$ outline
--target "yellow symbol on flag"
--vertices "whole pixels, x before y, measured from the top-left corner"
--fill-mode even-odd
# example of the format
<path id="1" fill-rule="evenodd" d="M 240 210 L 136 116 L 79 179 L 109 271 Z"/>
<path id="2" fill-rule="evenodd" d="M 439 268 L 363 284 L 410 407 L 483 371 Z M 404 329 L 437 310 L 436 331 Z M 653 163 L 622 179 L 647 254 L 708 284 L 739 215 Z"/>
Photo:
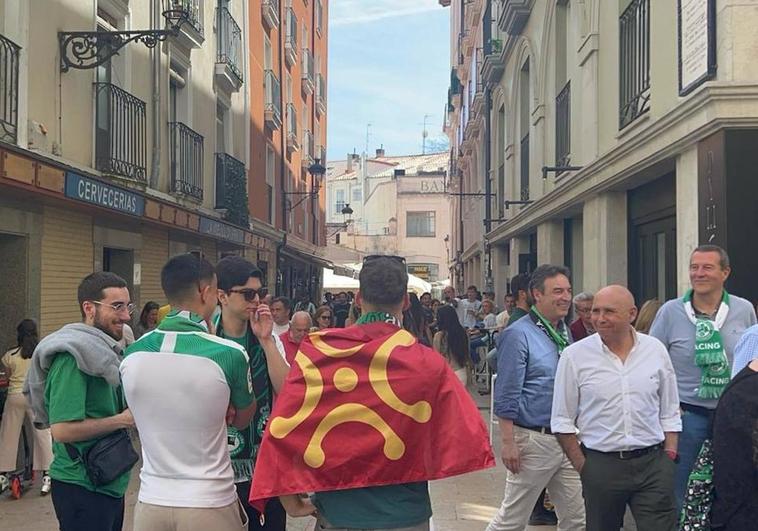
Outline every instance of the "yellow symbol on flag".
<path id="1" fill-rule="evenodd" d="M 304 461 L 313 468 L 320 468 L 325 463 L 325 454 L 322 447 L 323 440 L 332 429 L 347 422 L 357 422 L 368 425 L 378 431 L 384 438 L 383 452 L 388 459 L 399 460 L 405 453 L 405 444 L 382 417 L 374 410 L 362 404 L 347 402 L 336 407 L 327 413 L 316 428 L 305 450 Z M 429 422 L 432 412 L 431 405 L 424 400 L 408 405 L 396 395 L 389 382 L 387 367 L 392 350 L 400 346 L 412 346 L 415 341 L 412 335 L 403 329 L 394 334 L 379 347 L 371 360 L 369 368 L 369 383 L 379 398 L 392 409 L 420 423 Z M 309 357 L 298 351 L 295 360 L 303 374 L 306 386 L 303 402 L 299 410 L 290 417 L 277 417 L 271 420 L 270 433 L 274 438 L 283 439 L 301 424 L 314 412 L 320 401 L 324 387 L 324 377 Z M 347 349 L 340 349 L 327 344 L 321 337 L 322 333 L 311 334 L 312 345 L 321 353 L 328 357 L 339 359 L 352 356 L 363 348 L 363 344 Z M 336 389 L 343 393 L 348 393 L 354 390 L 358 382 L 358 377 L 354 370 L 348 367 L 341 367 L 334 373 L 334 383 Z"/>

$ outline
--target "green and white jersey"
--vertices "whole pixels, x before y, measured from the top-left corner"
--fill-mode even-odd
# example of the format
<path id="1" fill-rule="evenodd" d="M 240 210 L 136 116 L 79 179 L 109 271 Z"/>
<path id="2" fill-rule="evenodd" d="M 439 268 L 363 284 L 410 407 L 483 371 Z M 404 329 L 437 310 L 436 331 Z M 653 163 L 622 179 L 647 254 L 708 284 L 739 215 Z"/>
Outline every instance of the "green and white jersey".
<path id="1" fill-rule="evenodd" d="M 209 334 L 207 326 L 201 317 L 186 311 L 174 311 L 167 316 L 155 330 L 147 334 L 128 348 L 120 368 L 126 400 L 134 417 L 142 444 L 143 462 L 139 501 L 161 506 L 206 508 L 227 506 L 236 500 L 234 477 L 227 447 L 226 412 L 230 403 L 238 409 L 248 408 L 253 401 L 252 385 L 247 354 L 243 347 L 234 342 Z"/>

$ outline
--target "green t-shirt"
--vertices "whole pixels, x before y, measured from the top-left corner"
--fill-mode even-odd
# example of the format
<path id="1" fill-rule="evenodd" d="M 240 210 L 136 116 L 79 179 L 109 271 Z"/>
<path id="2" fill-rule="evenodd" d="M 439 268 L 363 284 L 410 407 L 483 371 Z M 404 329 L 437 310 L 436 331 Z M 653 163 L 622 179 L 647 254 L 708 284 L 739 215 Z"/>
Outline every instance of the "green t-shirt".
<path id="1" fill-rule="evenodd" d="M 512 314 L 510 316 L 507 324 L 508 326 L 512 324 L 529 313 L 521 308 L 517 307 L 515 307 Z"/>
<path id="2" fill-rule="evenodd" d="M 116 415 L 122 410 L 118 389 L 110 385 L 105 379 L 88 375 L 80 371 L 73 356 L 64 352 L 56 356 L 47 375 L 45 391 L 45 400 L 50 424 L 72 421 L 78 421 L 90 418 L 103 418 Z M 53 441 L 53 454 L 54 458 L 49 471 L 50 477 L 56 480 L 81 486 L 91 491 L 118 498 L 123 497 L 127 489 L 130 474 L 127 472 L 106 486 L 95 487 L 88 478 L 84 466 L 79 460 L 73 461 L 69 455 L 64 444 Z M 72 443 L 82 454 L 95 443 L 97 439 Z"/>
<path id="3" fill-rule="evenodd" d="M 362 529 L 390 529 L 414 526 L 428 520 L 432 515 L 428 486 L 426 481 L 412 483 L 344 490 L 320 492 L 313 496 L 314 503 L 325 519 L 333 526 Z"/>

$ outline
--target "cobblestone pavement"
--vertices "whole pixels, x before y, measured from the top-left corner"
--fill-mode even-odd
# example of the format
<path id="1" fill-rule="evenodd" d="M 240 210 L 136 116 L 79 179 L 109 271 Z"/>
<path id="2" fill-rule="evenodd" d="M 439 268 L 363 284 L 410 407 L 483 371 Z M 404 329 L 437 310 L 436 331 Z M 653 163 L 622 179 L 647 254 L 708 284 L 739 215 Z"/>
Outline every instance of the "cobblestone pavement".
<path id="1" fill-rule="evenodd" d="M 496 468 L 438 481 L 431 482 L 431 495 L 433 506 L 435 531 L 483 531 L 490 519 L 501 503 L 504 485 L 505 469 L 499 461 Z M 0 531 L 52 531 L 58 529 L 50 497 L 39 496 L 39 487 L 36 485 L 19 500 L 13 500 L 4 495 L 0 497 Z M 132 516 L 139 483 L 137 469 L 135 469 L 127 494 L 126 520 L 124 530 L 132 530 Z M 488 422 L 489 410 L 489 395 L 480 396 L 477 392 L 472 393 L 479 404 L 482 415 Z M 310 519 L 292 520 L 288 526 L 288 531 L 304 531 Z M 554 527 L 531 527 L 529 531 L 554 531 Z M 499 446 L 496 441 L 495 453 L 499 457 Z"/>

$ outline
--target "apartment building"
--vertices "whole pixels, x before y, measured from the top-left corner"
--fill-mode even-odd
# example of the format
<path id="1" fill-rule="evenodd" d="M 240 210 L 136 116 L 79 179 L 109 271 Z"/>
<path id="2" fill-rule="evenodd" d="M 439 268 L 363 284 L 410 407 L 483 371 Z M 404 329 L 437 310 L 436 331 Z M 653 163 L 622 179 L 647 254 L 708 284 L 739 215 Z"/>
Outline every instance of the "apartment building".
<path id="1" fill-rule="evenodd" d="M 431 283 L 448 278 L 450 219 L 450 199 L 447 192 L 447 175 L 449 156 L 448 152 L 402 156 L 387 156 L 383 149 L 377 149 L 374 159 L 348 154 L 346 161 L 332 161 L 327 166 L 327 222 L 328 240 L 327 255 L 330 261 L 339 264 L 359 262 L 364 256 L 372 254 L 393 254 L 405 257 L 409 273 Z"/>
<path id="2" fill-rule="evenodd" d="M 57 0 L 42 2 L 0 0 L 0 245 L 4 258 L 0 275 L 13 281 L 0 285 L 0 335 L 10 338 L 13 326 L 23 317 L 38 318 L 43 334 L 80 318 L 75 300 L 78 281 L 92 270 L 115 271 L 127 280 L 134 303 L 165 302 L 160 285 L 160 268 L 171 255 L 193 251 L 215 261 L 228 254 L 244 255 L 264 269 L 269 287 L 283 292 L 288 286 L 277 273 L 278 255 L 284 255 L 296 237 L 287 238 L 290 228 L 257 201 L 268 193 L 265 155 L 256 151 L 264 142 L 252 132 L 258 122 L 274 148 L 273 130 L 264 130 L 264 69 L 252 66 L 264 48 L 261 2 L 181 0 Z M 309 0 L 309 10 L 322 4 Z M 283 197 L 274 189 L 274 201 Z M 323 27 L 324 54 L 327 29 Z"/>
<path id="3" fill-rule="evenodd" d="M 628 285 L 639 303 L 650 298 L 668 299 L 684 292 L 688 285 L 688 259 L 693 246 L 707 242 L 720 244 L 731 253 L 733 270 L 728 289 L 755 301 L 758 290 L 749 273 L 758 265 L 758 252 L 749 243 L 750 228 L 758 225 L 758 213 L 747 205 L 758 193 L 758 184 L 751 176 L 758 154 L 752 147 L 758 139 L 758 77 L 752 28 L 758 20 L 753 3 L 705 0 L 658 2 L 647 0 L 580 1 L 490 0 L 439 0 L 451 10 L 451 84 L 446 109 L 446 130 L 451 140 L 451 185 L 456 187 L 453 240 L 455 257 L 450 266 L 459 287 L 469 283 L 489 283 L 502 295 L 512 274 L 531 271 L 540 262 L 564 263 L 572 268 L 575 291 L 596 289 L 613 282 Z"/>
<path id="4" fill-rule="evenodd" d="M 250 71 L 251 83 L 250 134 L 249 138 L 252 166 L 251 187 L 258 192 L 251 195 L 251 214 L 277 228 L 282 235 L 278 243 L 278 292 L 291 297 L 304 290 L 309 292 L 314 300 L 320 291 L 321 269 L 329 263 L 324 259 L 325 245 L 325 198 L 322 178 L 311 174 L 311 168 L 318 161 L 321 166 L 326 164 L 326 100 L 328 6 L 326 0 L 260 0 L 250 4 Z"/>

